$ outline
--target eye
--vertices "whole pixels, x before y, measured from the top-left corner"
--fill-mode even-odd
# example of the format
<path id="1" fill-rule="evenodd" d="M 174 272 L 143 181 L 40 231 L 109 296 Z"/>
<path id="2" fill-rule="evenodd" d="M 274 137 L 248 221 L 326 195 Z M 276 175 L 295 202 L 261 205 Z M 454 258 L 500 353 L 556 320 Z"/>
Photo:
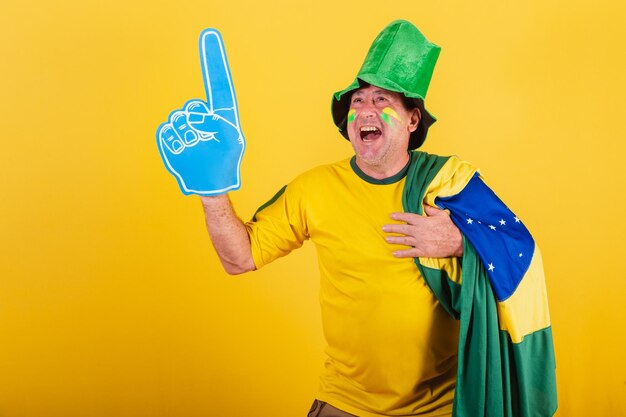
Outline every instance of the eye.
<path id="1" fill-rule="evenodd" d="M 388 101 L 386 97 L 382 96 L 378 96 L 376 99 L 377 102 L 386 102 Z"/>
<path id="2" fill-rule="evenodd" d="M 362 103 L 363 101 L 364 100 L 360 97 L 355 97 L 352 99 L 352 103 L 356 104 L 357 103 Z"/>

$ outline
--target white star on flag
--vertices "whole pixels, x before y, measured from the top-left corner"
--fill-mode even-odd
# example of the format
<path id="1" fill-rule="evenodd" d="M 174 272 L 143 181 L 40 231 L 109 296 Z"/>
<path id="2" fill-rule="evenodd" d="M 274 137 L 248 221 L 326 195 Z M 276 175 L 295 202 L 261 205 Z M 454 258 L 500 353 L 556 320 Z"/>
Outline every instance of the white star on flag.
<path id="1" fill-rule="evenodd" d="M 520 221 L 520 220 L 516 215 L 514 218 L 516 223 L 519 223 Z"/>
<path id="2" fill-rule="evenodd" d="M 489 228 L 492 230 L 496 230 L 496 227 L 492 225 L 489 225 Z"/>
<path id="3" fill-rule="evenodd" d="M 473 224 L 473 219 L 469 218 L 467 219 L 465 220 L 467 220 L 467 224 Z"/>
<path id="4" fill-rule="evenodd" d="M 523 257 L 523 253 L 519 253 L 519 257 Z"/>
<path id="5" fill-rule="evenodd" d="M 502 219 L 499 221 L 500 225 L 504 226 L 505 224 L 506 226 L 506 221 L 503 219 Z"/>
<path id="6" fill-rule="evenodd" d="M 491 263 L 489 263 L 488 267 L 489 271 L 491 271 L 495 270 L 495 266 Z"/>

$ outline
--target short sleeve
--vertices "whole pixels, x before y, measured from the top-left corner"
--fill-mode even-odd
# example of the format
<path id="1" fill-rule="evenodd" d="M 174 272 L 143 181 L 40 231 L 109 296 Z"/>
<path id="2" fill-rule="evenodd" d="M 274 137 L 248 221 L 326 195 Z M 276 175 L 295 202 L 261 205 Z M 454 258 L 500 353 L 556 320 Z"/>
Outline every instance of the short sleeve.
<path id="1" fill-rule="evenodd" d="M 284 256 L 301 246 L 308 237 L 301 188 L 296 180 L 282 188 L 273 198 L 259 208 L 251 221 L 245 223 L 250 238 L 252 254 L 256 268 L 258 269 L 280 257 Z"/>

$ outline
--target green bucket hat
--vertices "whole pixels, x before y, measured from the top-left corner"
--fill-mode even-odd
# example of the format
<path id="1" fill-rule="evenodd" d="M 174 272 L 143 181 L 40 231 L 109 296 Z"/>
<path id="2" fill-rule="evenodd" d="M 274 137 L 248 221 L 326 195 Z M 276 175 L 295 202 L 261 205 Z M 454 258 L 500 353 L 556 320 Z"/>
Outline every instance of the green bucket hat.
<path id="1" fill-rule="evenodd" d="M 441 48 L 427 40 L 423 34 L 411 23 L 405 20 L 396 20 L 383 29 L 373 42 L 355 80 L 346 89 L 336 92 L 333 96 L 331 109 L 334 122 L 343 136 L 348 140 L 347 125 L 347 117 L 350 106 L 351 92 L 368 84 L 392 91 L 402 93 L 411 105 L 420 109 L 421 119 L 416 131 L 412 132 L 409 142 L 409 149 L 415 149 L 421 146 L 425 140 L 428 129 L 436 120 L 424 107 L 424 101 Z"/>

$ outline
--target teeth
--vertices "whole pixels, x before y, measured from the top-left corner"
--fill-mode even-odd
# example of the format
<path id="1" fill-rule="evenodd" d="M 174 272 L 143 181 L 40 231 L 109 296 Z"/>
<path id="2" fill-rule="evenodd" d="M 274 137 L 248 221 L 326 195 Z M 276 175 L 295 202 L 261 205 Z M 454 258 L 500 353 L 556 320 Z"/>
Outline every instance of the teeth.
<path id="1" fill-rule="evenodd" d="M 372 132 L 378 130 L 378 128 L 371 126 L 363 126 L 365 127 L 361 127 L 361 132 Z"/>

